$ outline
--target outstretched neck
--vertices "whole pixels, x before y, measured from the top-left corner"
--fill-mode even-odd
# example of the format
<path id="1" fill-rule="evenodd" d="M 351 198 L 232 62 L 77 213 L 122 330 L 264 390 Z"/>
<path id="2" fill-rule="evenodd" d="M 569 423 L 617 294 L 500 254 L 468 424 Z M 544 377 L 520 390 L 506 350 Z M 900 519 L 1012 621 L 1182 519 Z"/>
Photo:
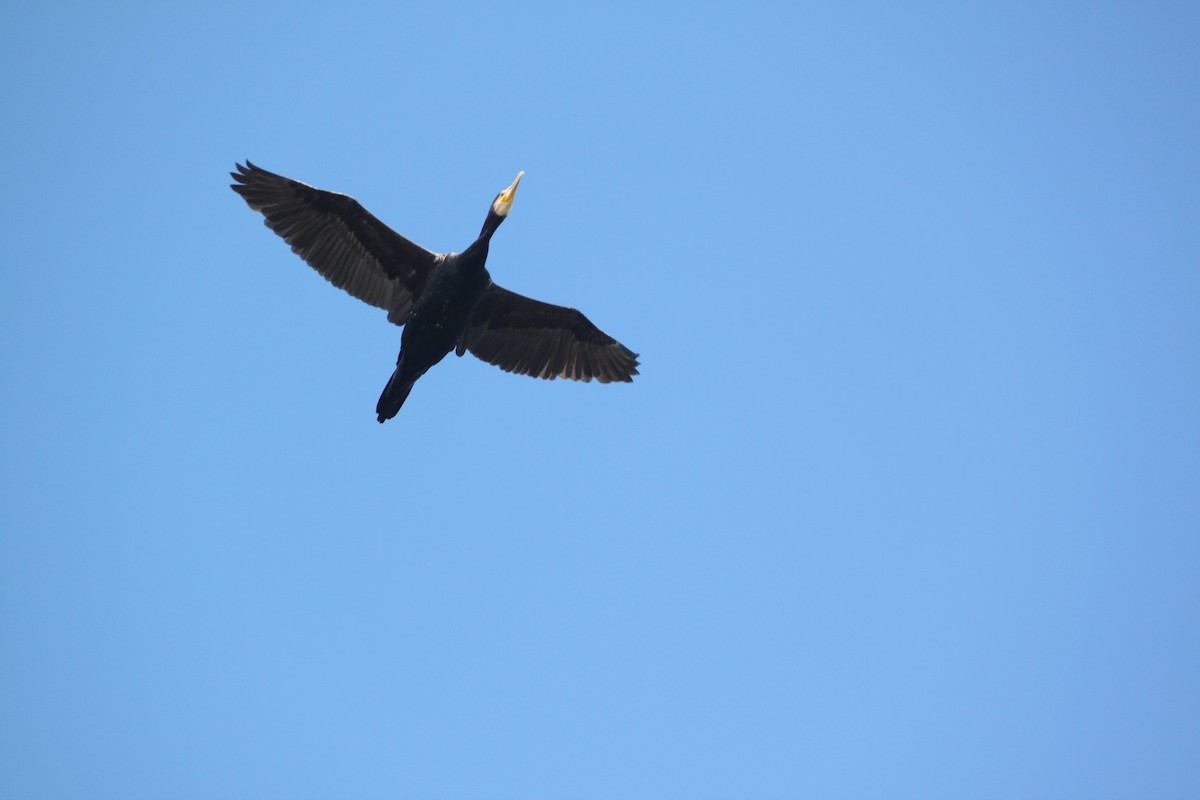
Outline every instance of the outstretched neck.
<path id="1" fill-rule="evenodd" d="M 477 261 L 482 265 L 487 256 L 491 238 L 504 218 L 490 212 L 477 239 L 468 246 L 463 255 L 468 257 L 468 261 Z"/>
<path id="2" fill-rule="evenodd" d="M 494 211 L 490 210 L 484 222 L 481 232 L 477 241 L 488 242 L 505 218 Z"/>

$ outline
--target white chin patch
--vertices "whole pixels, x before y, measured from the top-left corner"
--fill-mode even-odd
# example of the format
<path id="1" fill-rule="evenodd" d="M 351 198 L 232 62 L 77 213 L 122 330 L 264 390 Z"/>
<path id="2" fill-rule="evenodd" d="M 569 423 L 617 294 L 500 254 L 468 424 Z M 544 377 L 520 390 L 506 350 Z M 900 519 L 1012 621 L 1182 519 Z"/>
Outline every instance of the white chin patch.
<path id="1" fill-rule="evenodd" d="M 498 216 L 505 217 L 508 215 L 512 205 L 512 201 L 504 202 L 497 200 L 493 205 L 493 210 Z"/>

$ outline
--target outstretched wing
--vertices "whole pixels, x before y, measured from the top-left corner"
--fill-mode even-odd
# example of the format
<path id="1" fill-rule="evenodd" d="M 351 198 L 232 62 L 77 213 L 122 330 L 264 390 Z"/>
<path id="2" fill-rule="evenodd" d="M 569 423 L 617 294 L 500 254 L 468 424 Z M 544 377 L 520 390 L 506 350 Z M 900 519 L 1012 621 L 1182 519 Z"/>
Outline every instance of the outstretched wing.
<path id="1" fill-rule="evenodd" d="M 460 356 L 466 349 L 482 360 L 509 372 L 552 380 L 557 377 L 583 381 L 628 382 L 637 374 L 638 356 L 594 325 L 578 310 L 541 302 L 520 295 L 493 284 L 487 290 L 457 351 Z"/>
<path id="2" fill-rule="evenodd" d="M 441 256 L 416 245 L 385 225 L 349 196 L 322 190 L 259 168 L 247 161 L 245 166 L 237 164 L 237 171 L 229 174 L 238 182 L 230 185 L 252 209 L 263 214 L 266 225 L 291 245 L 291 249 L 331 283 L 366 303 L 388 311 L 388 319 L 398 325 L 405 323 L 415 297 Z"/>

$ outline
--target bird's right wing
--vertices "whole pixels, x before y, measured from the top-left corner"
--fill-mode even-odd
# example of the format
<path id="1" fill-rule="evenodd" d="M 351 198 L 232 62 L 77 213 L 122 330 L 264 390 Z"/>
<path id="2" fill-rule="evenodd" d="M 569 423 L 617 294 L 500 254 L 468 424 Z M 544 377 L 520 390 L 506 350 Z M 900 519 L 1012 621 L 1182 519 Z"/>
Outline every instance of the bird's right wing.
<path id="1" fill-rule="evenodd" d="M 366 303 L 388 311 L 388 319 L 399 326 L 406 322 L 414 299 L 441 256 L 416 245 L 381 222 L 352 197 L 322 190 L 259 168 L 247 161 L 245 166 L 237 165 L 237 171 L 229 174 L 238 182 L 230 185 L 252 209 L 263 214 L 266 225 L 286 241 L 293 251 L 333 284 Z"/>
<path id="2" fill-rule="evenodd" d="M 552 380 L 558 377 L 579 381 L 630 382 L 637 373 L 638 355 L 596 327 L 578 310 L 534 300 L 492 284 L 485 293 L 457 350 L 460 357 L 466 349 L 482 360 L 500 367 L 504 371 Z"/>

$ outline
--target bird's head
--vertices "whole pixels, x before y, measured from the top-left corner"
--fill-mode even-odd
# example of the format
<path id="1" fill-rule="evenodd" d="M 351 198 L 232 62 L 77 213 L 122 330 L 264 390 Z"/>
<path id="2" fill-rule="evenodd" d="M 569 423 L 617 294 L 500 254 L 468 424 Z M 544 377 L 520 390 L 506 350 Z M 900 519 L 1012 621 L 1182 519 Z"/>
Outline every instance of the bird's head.
<path id="1" fill-rule="evenodd" d="M 508 215 L 515 197 L 516 190 L 525 172 L 521 171 L 517 175 L 514 181 L 506 188 L 499 193 L 493 201 L 491 209 L 494 214 L 503 219 Z"/>

